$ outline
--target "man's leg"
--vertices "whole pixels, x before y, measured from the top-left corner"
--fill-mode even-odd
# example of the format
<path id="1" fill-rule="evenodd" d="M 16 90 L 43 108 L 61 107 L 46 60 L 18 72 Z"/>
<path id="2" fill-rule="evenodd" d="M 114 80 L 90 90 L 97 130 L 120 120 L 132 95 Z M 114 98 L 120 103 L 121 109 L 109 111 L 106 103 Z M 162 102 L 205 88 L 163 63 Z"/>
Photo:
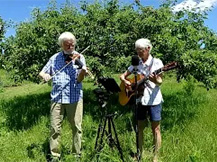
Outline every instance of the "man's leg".
<path id="1" fill-rule="evenodd" d="M 70 123 L 72 130 L 73 138 L 72 153 L 77 155 L 80 156 L 81 154 L 81 145 L 82 131 L 82 127 L 83 109 L 83 100 L 80 100 L 79 102 L 72 104 L 66 107 L 67 117 Z"/>
<path id="2" fill-rule="evenodd" d="M 153 161 L 156 162 L 157 162 L 157 155 L 159 151 L 161 144 L 161 138 L 160 125 L 161 117 L 162 105 L 160 104 L 158 105 L 151 106 L 150 111 L 151 124 L 153 136 L 154 153 L 154 157 Z"/>
<path id="3" fill-rule="evenodd" d="M 157 161 L 157 155 L 161 145 L 161 137 L 160 126 L 160 122 L 154 121 L 153 120 L 151 124 L 152 126 L 153 139 L 154 149 L 154 161 Z"/>
<path id="4" fill-rule="evenodd" d="M 64 110 L 62 105 L 58 103 L 53 103 L 51 104 L 50 117 L 51 126 L 50 139 L 50 147 L 51 153 L 53 157 L 60 157 L 60 150 L 59 146 L 61 135 L 60 136 L 61 131 L 61 127 L 63 119 L 64 114 Z"/>

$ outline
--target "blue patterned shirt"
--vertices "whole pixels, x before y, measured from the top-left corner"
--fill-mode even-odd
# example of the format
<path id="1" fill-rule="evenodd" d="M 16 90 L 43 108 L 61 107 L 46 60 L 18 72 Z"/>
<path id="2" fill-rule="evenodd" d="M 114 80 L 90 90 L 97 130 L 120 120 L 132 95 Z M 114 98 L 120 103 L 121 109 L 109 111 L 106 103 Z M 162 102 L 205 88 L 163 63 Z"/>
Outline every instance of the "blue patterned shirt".
<path id="1" fill-rule="evenodd" d="M 77 81 L 77 77 L 79 72 L 76 65 L 72 62 L 67 66 L 59 72 L 58 71 L 67 64 L 65 62 L 65 56 L 63 55 L 63 51 L 58 53 L 54 54 L 43 68 L 42 71 L 52 76 L 56 74 L 52 79 L 51 101 L 59 103 L 67 104 L 72 103 L 78 102 L 79 100 L 83 98 L 82 83 L 78 83 Z M 80 61 L 86 66 L 85 58 L 82 54 L 78 54 L 80 55 Z"/>

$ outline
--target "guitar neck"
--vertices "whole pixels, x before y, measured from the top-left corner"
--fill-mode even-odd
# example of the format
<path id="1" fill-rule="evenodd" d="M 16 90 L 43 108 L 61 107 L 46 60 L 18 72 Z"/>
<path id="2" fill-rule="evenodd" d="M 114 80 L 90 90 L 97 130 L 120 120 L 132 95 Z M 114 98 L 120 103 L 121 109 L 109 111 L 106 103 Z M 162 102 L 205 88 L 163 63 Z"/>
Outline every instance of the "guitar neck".
<path id="1" fill-rule="evenodd" d="M 149 77 L 151 74 L 149 76 L 142 79 L 137 82 L 137 86 L 139 86 L 148 80 L 149 80 Z M 160 74 L 164 71 L 162 69 L 164 68 L 161 68 L 157 70 L 152 73 L 153 74 L 158 75 L 156 74 Z"/>

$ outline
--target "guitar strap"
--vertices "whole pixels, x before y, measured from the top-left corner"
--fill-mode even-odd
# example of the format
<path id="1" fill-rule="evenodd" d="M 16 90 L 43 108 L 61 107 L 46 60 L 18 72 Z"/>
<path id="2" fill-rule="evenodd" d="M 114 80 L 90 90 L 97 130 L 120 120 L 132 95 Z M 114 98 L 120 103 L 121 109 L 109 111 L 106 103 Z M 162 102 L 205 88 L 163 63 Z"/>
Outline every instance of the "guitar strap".
<path id="1" fill-rule="evenodd" d="M 151 64 L 148 69 L 149 70 L 148 75 L 152 74 L 151 73 L 152 65 L 153 67 L 154 58 L 152 56 Z"/>
<path id="2" fill-rule="evenodd" d="M 148 75 L 147 75 L 148 77 L 151 73 L 152 65 L 153 67 L 154 58 L 152 57 L 151 63 L 149 67 L 148 68 Z M 153 89 L 148 82 L 148 80 L 144 83 L 145 87 L 150 87 L 148 88 Z"/>
<path id="3" fill-rule="evenodd" d="M 151 73 L 152 65 L 153 67 L 154 58 L 152 57 L 151 63 L 149 67 L 148 68 L 148 72 L 146 77 L 150 75 Z M 148 80 L 144 82 L 144 89 L 147 87 L 151 89 L 153 89 L 149 83 L 148 84 Z M 142 96 L 138 97 L 140 98 L 137 98 L 136 102 L 138 103 L 142 102 L 141 101 Z"/>

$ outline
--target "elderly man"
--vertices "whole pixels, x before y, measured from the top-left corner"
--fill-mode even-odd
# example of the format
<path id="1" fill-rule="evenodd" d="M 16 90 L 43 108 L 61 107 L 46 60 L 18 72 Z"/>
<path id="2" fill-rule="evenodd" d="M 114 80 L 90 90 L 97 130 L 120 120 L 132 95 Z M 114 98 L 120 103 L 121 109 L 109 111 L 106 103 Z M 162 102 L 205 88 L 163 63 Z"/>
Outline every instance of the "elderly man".
<path id="1" fill-rule="evenodd" d="M 144 94 L 138 99 L 139 103 L 138 106 L 136 120 L 137 118 L 138 128 L 138 137 L 139 149 L 142 155 L 143 137 L 143 131 L 147 122 L 148 117 L 148 115 L 151 122 L 152 131 L 153 135 L 154 147 L 154 157 L 153 161 L 157 162 L 157 153 L 160 147 L 161 143 L 160 122 L 161 118 L 162 102 L 163 100 L 162 95 L 160 90 L 160 86 L 162 83 L 162 76 L 153 74 L 154 71 L 159 69 L 163 67 L 163 65 L 162 61 L 156 58 L 153 58 L 150 53 L 152 48 L 152 44 L 151 44 L 150 40 L 142 38 L 142 39 L 137 40 L 135 43 L 135 48 L 137 53 L 139 57 L 139 64 L 137 68 L 138 72 L 138 74 L 142 75 L 144 77 L 149 77 L 149 80 L 144 83 L 144 90 L 142 94 Z M 130 88 L 131 86 L 131 82 L 127 80 L 127 78 L 132 72 L 133 74 L 134 67 L 131 65 L 126 72 L 121 75 L 120 78 L 124 83 L 126 87 Z"/>
<path id="2" fill-rule="evenodd" d="M 66 112 L 68 120 L 71 126 L 72 130 L 72 138 L 73 142 L 72 147 L 72 153 L 79 157 L 80 157 L 81 153 L 82 122 L 83 112 L 83 100 L 82 81 L 86 73 L 86 64 L 84 56 L 75 51 L 76 39 L 72 33 L 68 32 L 64 32 L 58 37 L 58 42 L 63 51 L 57 53 L 52 56 L 39 74 L 46 82 L 52 79 L 51 106 L 50 112 L 51 114 L 50 120 L 51 120 L 50 148 L 53 159 L 60 159 L 60 153 L 61 155 L 60 147 L 61 127 L 64 115 L 64 112 Z M 75 59 L 80 59 L 80 62 L 84 65 L 79 70 L 75 64 Z M 69 61 L 69 65 L 65 66 L 69 57 L 73 61 Z"/>

